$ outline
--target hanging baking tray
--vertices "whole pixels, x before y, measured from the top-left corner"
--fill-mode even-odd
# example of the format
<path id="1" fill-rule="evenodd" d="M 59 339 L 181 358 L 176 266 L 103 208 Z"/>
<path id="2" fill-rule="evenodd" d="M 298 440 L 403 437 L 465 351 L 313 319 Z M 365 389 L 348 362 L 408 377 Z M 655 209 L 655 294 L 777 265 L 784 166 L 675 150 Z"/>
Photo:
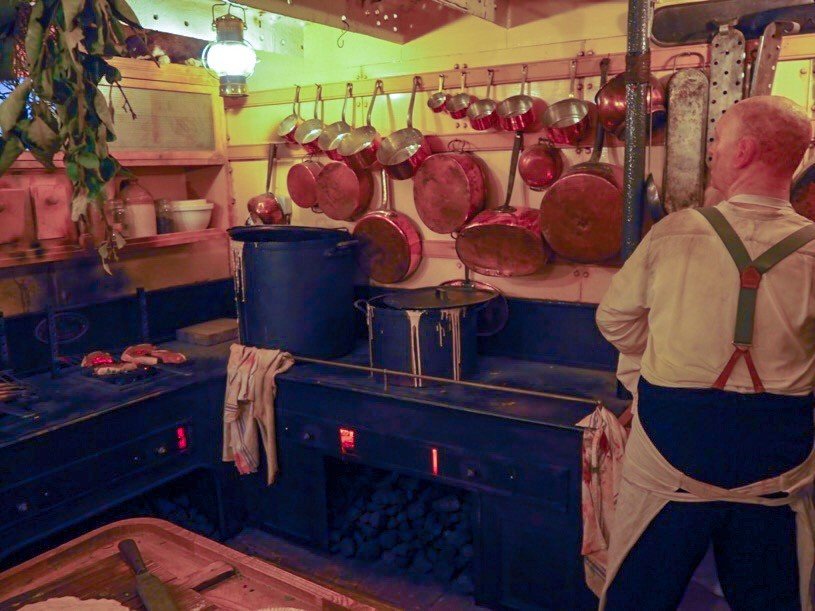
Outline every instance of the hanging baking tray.
<path id="1" fill-rule="evenodd" d="M 742 99 L 744 94 L 745 64 L 745 39 L 742 33 L 730 26 L 722 25 L 711 42 L 710 59 L 710 81 L 706 127 L 707 131 L 706 157 L 708 165 L 711 160 L 710 149 L 714 140 L 714 131 L 717 122 L 730 107 Z"/>
<path id="2" fill-rule="evenodd" d="M 815 9 L 812 0 L 801 1 L 791 0 L 704 0 L 702 1 L 671 5 L 658 8 L 654 11 L 651 38 L 654 43 L 660 46 L 671 46 L 708 43 L 716 35 L 719 25 L 738 21 L 738 29 L 742 31 L 748 39 L 760 37 L 768 24 L 774 21 L 806 21 Z M 805 30 L 805 24 L 801 22 L 802 32 L 811 30 Z"/>

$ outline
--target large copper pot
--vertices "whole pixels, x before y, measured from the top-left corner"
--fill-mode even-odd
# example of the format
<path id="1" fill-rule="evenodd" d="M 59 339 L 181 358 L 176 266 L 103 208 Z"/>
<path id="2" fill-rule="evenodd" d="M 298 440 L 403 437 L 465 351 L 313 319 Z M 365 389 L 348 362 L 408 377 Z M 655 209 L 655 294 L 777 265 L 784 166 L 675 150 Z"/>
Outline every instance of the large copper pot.
<path id="1" fill-rule="evenodd" d="M 331 219 L 349 221 L 355 220 L 368 208 L 373 192 L 373 178 L 368 170 L 356 170 L 341 162 L 331 162 L 324 167 L 317 178 L 316 182 L 317 204 L 322 212 Z"/>
<path id="2" fill-rule="evenodd" d="M 473 155 L 461 152 L 450 152 L 431 155 L 415 175 L 413 187 L 414 203 L 418 214 L 422 221 L 428 228 L 437 233 L 448 234 L 459 229 L 473 218 L 484 207 L 486 195 L 485 177 L 481 166 Z"/>
<path id="3" fill-rule="evenodd" d="M 540 215 L 538 211 L 527 207 L 514 207 L 510 205 L 518 159 L 523 139 L 523 132 L 516 131 L 511 161 L 506 199 L 502 207 L 480 212 L 457 236 L 455 245 L 458 256 L 464 264 L 477 273 L 490 276 L 520 276 L 532 274 L 540 270 L 549 258 L 550 253 L 540 234 Z"/>
<path id="4" fill-rule="evenodd" d="M 610 259 L 618 254 L 621 244 L 623 205 L 623 170 L 618 166 L 600 162 L 605 132 L 602 125 L 597 124 L 594 147 L 590 161 L 570 167 L 544 194 L 540 208 L 541 229 L 543 237 L 555 253 L 569 260 L 586 263 L 598 263 Z M 607 71 L 607 63 L 601 63 L 601 71 Z"/>

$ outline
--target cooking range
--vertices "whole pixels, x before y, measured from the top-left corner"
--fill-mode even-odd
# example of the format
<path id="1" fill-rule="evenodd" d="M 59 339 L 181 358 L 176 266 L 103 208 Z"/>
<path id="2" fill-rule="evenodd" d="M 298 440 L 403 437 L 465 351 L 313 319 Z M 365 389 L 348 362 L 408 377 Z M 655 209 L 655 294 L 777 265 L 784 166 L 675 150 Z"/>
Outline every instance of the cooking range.
<path id="1" fill-rule="evenodd" d="M 90 375 L 87 368 L 80 367 L 81 356 L 63 356 L 51 345 L 48 370 L 18 376 L 7 370 L 0 372 L 0 393 L 17 393 L 0 404 L 0 565 L 10 563 L 16 553 L 37 541 L 158 486 L 201 469 L 219 487 L 216 439 L 223 385 L 223 354 L 213 357 L 184 348 L 189 360 L 182 366 L 140 367 L 134 371 L 102 377 Z M 110 324 L 107 317 L 96 320 L 88 316 L 90 326 Z M 111 332 L 118 345 L 141 337 L 120 338 Z M 14 345 L 9 352 L 14 360 Z"/>

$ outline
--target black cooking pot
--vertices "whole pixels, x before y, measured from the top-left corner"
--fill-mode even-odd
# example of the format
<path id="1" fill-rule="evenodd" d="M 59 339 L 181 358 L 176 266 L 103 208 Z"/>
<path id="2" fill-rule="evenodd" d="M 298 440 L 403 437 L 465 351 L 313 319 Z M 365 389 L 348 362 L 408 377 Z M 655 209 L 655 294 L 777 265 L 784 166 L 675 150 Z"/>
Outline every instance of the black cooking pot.
<path id="1" fill-rule="evenodd" d="M 467 287 L 440 286 L 387 294 L 368 300 L 359 300 L 354 304 L 367 316 L 371 367 L 457 380 L 465 378 L 475 372 L 477 365 L 477 312 L 496 297 L 496 293 Z M 388 383 L 401 386 L 423 387 L 433 384 L 425 379 L 391 374 L 388 378 Z"/>

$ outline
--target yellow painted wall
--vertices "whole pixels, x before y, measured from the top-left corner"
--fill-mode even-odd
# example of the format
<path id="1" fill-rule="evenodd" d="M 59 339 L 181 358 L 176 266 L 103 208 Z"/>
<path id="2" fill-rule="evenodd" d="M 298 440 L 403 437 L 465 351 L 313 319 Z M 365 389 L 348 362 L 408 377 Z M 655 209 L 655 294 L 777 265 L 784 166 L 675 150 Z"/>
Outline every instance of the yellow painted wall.
<path id="1" fill-rule="evenodd" d="M 595 55 L 625 51 L 626 2 L 577 2 L 565 1 L 528 3 L 540 10 L 540 18 L 508 30 L 473 17 L 464 18 L 403 46 L 354 34 L 345 35 L 342 49 L 336 46 L 341 31 L 312 23 L 305 26 L 304 59 L 261 63 L 250 81 L 251 89 L 257 91 L 320 83 L 333 83 L 451 69 L 457 64 L 478 67 L 572 57 L 579 52 Z M 588 302 L 598 302 L 616 269 L 609 267 L 561 263 L 548 266 L 537 275 L 514 279 L 476 278 L 489 282 L 513 296 Z M 289 103 L 226 111 L 230 146 L 264 144 L 277 139 L 275 131 L 279 122 L 292 111 Z M 775 91 L 810 107 L 813 103 L 811 91 L 811 61 L 781 62 Z M 239 219 L 249 197 L 263 190 L 266 161 L 232 161 L 234 195 Z M 461 264 L 455 259 L 424 259 L 414 276 L 397 286 L 406 288 L 430 285 L 463 275 Z M 397 92 L 377 101 L 373 115 L 373 125 L 384 135 L 403 127 L 409 95 Z M 413 125 L 427 134 L 459 134 L 465 139 L 469 131 L 463 123 L 428 111 L 424 104 L 427 94 L 418 95 Z M 477 153 L 488 165 L 489 207 L 497 207 L 503 201 L 510 155 L 508 150 Z M 395 207 L 415 220 L 425 240 L 451 241 L 452 237 L 435 234 L 421 224 L 413 204 L 412 181 L 392 181 Z M 533 82 L 532 93 L 551 103 L 568 96 L 568 81 Z M 295 207 L 293 223 L 302 225 L 352 228 L 354 224 L 333 221 L 325 216 Z M 541 196 L 517 180 L 512 204 L 539 208 Z M 362 124 L 370 91 L 354 90 L 358 97 L 348 120 L 356 125 Z M 276 193 L 286 193 L 286 174 L 297 158 L 279 161 L 274 177 Z M 661 182 L 664 149 L 654 145 L 650 162 L 657 181 Z M 341 100 L 326 101 L 323 120 L 331 122 L 339 119 Z M 605 149 L 602 159 L 623 165 L 623 150 L 620 146 Z M 587 160 L 590 151 L 564 150 L 568 165 Z M 586 98 L 592 99 L 600 82 L 597 77 L 581 80 Z M 501 85 L 491 96 L 499 100 L 517 93 L 517 85 Z M 303 103 L 302 115 L 310 119 L 313 109 L 312 103 Z M 475 96 L 485 95 L 484 86 L 470 89 Z M 289 148 L 294 155 L 303 155 L 298 146 Z M 538 135 L 529 134 L 527 144 L 535 142 Z M 379 203 L 378 189 L 371 207 Z"/>

